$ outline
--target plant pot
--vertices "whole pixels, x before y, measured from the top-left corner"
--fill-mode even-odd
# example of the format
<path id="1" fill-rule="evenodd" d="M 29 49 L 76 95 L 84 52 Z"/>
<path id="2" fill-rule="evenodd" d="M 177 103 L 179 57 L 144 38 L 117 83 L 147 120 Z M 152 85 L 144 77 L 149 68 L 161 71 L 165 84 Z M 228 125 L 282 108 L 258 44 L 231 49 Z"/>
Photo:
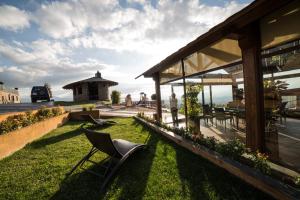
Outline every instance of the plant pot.
<path id="1" fill-rule="evenodd" d="M 266 130 L 265 137 L 266 146 L 266 150 L 271 160 L 279 161 L 279 150 L 278 137 L 278 133 L 277 129 L 271 128 L 270 130 Z"/>
<path id="2" fill-rule="evenodd" d="M 93 118 L 98 119 L 100 118 L 100 110 L 93 110 L 89 111 L 83 111 L 71 112 L 70 115 L 70 119 L 75 120 L 85 120 L 80 116 L 83 115 L 91 115 Z"/>
<path id="3" fill-rule="evenodd" d="M 194 135 L 198 135 L 201 134 L 200 127 L 200 120 L 197 118 L 189 118 L 188 120 L 188 124 L 191 131 Z"/>

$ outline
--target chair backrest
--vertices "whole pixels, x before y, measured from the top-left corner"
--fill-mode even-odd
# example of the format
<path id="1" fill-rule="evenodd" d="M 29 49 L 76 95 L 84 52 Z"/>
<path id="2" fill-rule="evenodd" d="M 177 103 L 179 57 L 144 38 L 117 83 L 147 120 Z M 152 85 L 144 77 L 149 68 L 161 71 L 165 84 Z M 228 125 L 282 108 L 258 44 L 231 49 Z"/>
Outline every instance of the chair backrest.
<path id="1" fill-rule="evenodd" d="M 121 158 L 122 156 L 115 147 L 112 140 L 110 136 L 110 134 L 106 133 L 97 132 L 92 130 L 84 129 L 86 128 L 81 128 L 81 129 L 85 134 L 88 139 L 93 146 L 99 150 L 113 157 Z"/>
<path id="2" fill-rule="evenodd" d="M 211 109 L 209 105 L 208 104 L 204 104 L 203 107 L 203 114 L 206 115 L 211 113 Z"/>
<path id="3" fill-rule="evenodd" d="M 94 124 L 98 124 L 97 123 L 94 118 L 90 115 L 81 115 L 81 117 L 85 120 L 90 122 Z"/>

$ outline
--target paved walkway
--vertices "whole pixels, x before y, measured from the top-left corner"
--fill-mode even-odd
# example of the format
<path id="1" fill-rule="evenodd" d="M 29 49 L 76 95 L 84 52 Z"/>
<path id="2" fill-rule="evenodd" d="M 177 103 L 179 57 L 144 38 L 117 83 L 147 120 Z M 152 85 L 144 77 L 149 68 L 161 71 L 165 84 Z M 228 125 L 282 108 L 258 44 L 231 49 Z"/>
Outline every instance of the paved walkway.
<path id="1" fill-rule="evenodd" d="M 41 108 L 43 106 L 49 107 L 53 107 L 54 105 L 54 103 L 52 102 L 42 102 L 38 103 L 29 103 L 11 104 L 0 104 L 0 114 L 14 112 L 20 112 L 30 110 L 35 110 Z"/>

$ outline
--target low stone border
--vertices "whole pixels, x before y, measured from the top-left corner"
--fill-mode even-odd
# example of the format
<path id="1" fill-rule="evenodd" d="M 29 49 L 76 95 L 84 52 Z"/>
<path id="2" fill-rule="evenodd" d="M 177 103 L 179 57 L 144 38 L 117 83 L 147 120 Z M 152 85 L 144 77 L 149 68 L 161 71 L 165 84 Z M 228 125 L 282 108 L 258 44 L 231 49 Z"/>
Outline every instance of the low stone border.
<path id="1" fill-rule="evenodd" d="M 277 199 L 291 199 L 295 200 L 300 199 L 300 191 L 285 184 L 271 177 L 267 176 L 256 170 L 239 162 L 233 160 L 225 157 L 216 152 L 210 150 L 202 146 L 196 146 L 190 141 L 185 139 L 180 136 L 173 133 L 151 123 L 150 123 L 143 119 L 135 116 L 134 118 L 151 129 L 169 139 L 177 144 L 206 159 L 218 166 L 224 169 L 234 175 L 238 177 L 244 181 L 260 190 L 264 191 L 272 196 Z"/>
<path id="2" fill-rule="evenodd" d="M 66 122 L 68 121 L 68 117 L 69 113 L 64 114 L 38 122 L 26 127 L 1 135 L 0 136 L 0 159 L 1 159 L 8 156 L 21 149 L 27 144 L 43 136 L 52 130 L 62 125 Z"/>
<path id="3" fill-rule="evenodd" d="M 94 109 L 96 110 L 86 111 L 79 111 L 71 112 L 70 115 L 70 119 L 73 120 L 85 120 L 80 116 L 83 115 L 91 115 L 93 118 L 98 119 L 100 118 L 100 110 Z"/>
<path id="4" fill-rule="evenodd" d="M 0 122 L 1 122 L 7 119 L 8 117 L 16 115 L 24 114 L 28 111 L 32 112 L 34 114 L 40 109 L 35 109 L 33 110 L 29 110 L 17 112 L 12 112 L 0 114 Z M 60 106 L 56 106 L 54 107 L 47 107 L 47 109 L 60 108 L 62 112 L 66 112 L 65 111 L 64 107 Z"/>

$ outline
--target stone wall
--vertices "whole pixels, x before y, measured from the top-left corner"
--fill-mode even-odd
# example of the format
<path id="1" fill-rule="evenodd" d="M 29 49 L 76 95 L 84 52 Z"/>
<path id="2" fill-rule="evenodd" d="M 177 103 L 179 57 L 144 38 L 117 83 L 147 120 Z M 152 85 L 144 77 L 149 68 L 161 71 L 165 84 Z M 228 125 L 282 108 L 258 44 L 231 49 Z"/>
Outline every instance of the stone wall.
<path id="1" fill-rule="evenodd" d="M 67 122 L 69 113 L 65 113 L 65 114 L 44 120 L 31 125 L 2 135 L 0 135 L 0 159 L 1 159 L 10 155 L 18 150 L 22 149 L 26 144 L 31 142 L 41 137 L 60 126 Z"/>
<path id="2" fill-rule="evenodd" d="M 88 85 L 89 84 L 85 83 L 80 86 L 75 87 L 74 90 L 75 91 L 73 94 L 73 98 L 75 102 L 86 101 L 90 100 L 89 99 L 88 94 Z M 79 87 L 83 88 L 82 89 L 82 92 L 83 93 L 79 94 Z M 75 96 L 74 94 L 75 93 Z"/>
<path id="3" fill-rule="evenodd" d="M 73 87 L 75 88 L 72 90 L 76 92 L 73 92 L 73 100 L 76 102 L 89 101 L 89 98 L 88 85 L 89 84 L 85 83 L 80 86 Z M 110 99 L 109 94 L 109 88 L 108 84 L 98 83 L 98 100 L 101 101 L 109 100 Z M 82 89 L 82 94 L 79 94 L 79 87 L 83 88 Z"/>
<path id="4" fill-rule="evenodd" d="M 101 101 L 109 100 L 110 99 L 109 97 L 109 93 L 108 84 L 106 84 L 98 83 L 98 97 L 99 95 L 98 99 Z"/>

